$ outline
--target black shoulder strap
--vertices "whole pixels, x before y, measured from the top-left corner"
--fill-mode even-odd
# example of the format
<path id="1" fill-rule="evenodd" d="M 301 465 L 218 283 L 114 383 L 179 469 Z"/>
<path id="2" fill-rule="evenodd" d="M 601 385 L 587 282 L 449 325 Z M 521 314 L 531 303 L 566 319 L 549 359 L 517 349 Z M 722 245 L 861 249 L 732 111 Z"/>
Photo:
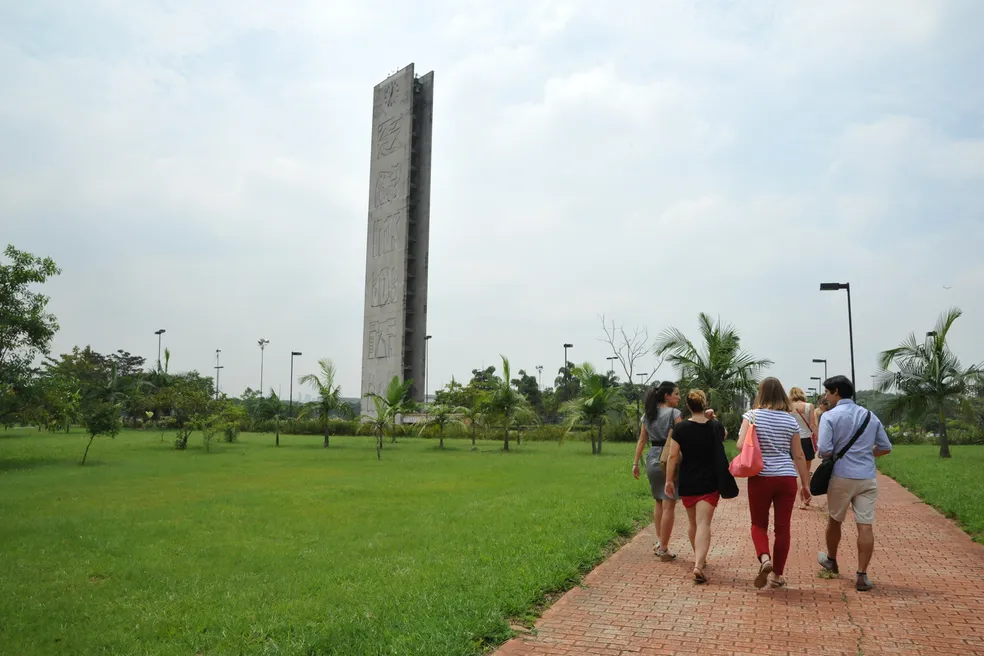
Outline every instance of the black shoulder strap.
<path id="1" fill-rule="evenodd" d="M 848 443 L 836 456 L 834 460 L 838 460 L 844 457 L 848 451 L 866 429 L 871 419 L 871 413 L 869 409 L 862 424 Z"/>

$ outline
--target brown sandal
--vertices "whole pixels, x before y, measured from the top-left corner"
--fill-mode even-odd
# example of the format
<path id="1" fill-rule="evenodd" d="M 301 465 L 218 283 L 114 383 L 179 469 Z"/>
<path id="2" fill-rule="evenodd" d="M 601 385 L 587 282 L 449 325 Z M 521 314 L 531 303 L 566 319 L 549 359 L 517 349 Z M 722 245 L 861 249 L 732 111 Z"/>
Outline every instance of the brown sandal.
<path id="1" fill-rule="evenodd" d="M 786 585 L 786 581 L 784 577 L 780 576 L 775 576 L 769 579 L 769 583 L 770 587 L 775 589 L 784 587 Z"/>
<path id="2" fill-rule="evenodd" d="M 707 577 L 703 573 L 701 568 L 695 566 L 693 571 L 694 579 L 695 584 L 703 584 L 708 581 Z"/>

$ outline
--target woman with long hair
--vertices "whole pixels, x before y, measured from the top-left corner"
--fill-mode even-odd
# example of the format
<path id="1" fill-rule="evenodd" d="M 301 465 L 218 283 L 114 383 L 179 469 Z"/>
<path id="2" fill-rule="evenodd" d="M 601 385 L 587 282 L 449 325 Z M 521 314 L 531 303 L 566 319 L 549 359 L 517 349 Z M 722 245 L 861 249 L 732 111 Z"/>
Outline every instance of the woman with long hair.
<path id="1" fill-rule="evenodd" d="M 818 399 L 817 404 L 813 412 L 814 418 L 814 426 L 819 427 L 820 416 L 827 411 L 831 409 L 826 394 L 821 394 Z"/>
<path id="2" fill-rule="evenodd" d="M 637 480 L 640 475 L 640 459 L 647 441 L 650 446 L 646 459 L 646 472 L 649 480 L 654 501 L 654 521 L 658 540 L 654 551 L 661 561 L 671 561 L 677 556 L 669 551 L 668 546 L 675 518 L 676 495 L 668 495 L 665 490 L 666 475 L 659 461 L 668 436 L 674 425 L 681 420 L 681 414 L 677 407 L 680 400 L 680 394 L 677 385 L 670 381 L 666 381 L 654 388 L 650 388 L 645 397 L 645 413 L 642 419 L 632 470 L 633 475 Z"/>
<path id="3" fill-rule="evenodd" d="M 814 418 L 814 408 L 807 400 L 805 392 L 800 387 L 792 387 L 789 393 L 793 417 L 798 422 L 801 443 L 808 468 L 816 456 L 817 436 L 817 425 Z M 805 509 L 809 507 L 809 499 L 802 502 L 800 508 Z"/>
<path id="4" fill-rule="evenodd" d="M 809 484 L 809 470 L 803 451 L 799 426 L 791 414 L 792 406 L 780 381 L 772 376 L 761 381 L 751 412 L 744 413 L 737 443 L 738 450 L 742 448 L 750 425 L 754 424 L 764 465 L 760 474 L 748 478 L 748 493 L 751 522 L 751 533 L 759 564 L 759 570 L 754 582 L 755 588 L 762 588 L 768 583 L 773 587 L 782 587 L 786 582 L 783 573 L 790 546 L 790 527 L 792 511 L 796 501 L 798 475 L 800 495 L 803 503 L 810 499 Z M 775 511 L 773 519 L 775 534 L 773 548 L 770 555 L 768 530 L 771 509 Z"/>
<path id="5" fill-rule="evenodd" d="M 720 498 L 717 470 L 719 450 L 722 458 L 727 431 L 717 420 L 708 418 L 704 413 L 708 399 L 702 390 L 691 390 L 685 403 L 692 414 L 690 418 L 675 425 L 671 432 L 672 440 L 667 464 L 665 490 L 667 496 L 676 497 L 678 492 L 689 519 L 689 538 L 695 553 L 695 563 L 693 574 L 695 583 L 702 584 L 708 580 L 704 572 L 711 536 L 711 522 Z M 674 478 L 679 469 L 679 488 L 675 485 Z"/>

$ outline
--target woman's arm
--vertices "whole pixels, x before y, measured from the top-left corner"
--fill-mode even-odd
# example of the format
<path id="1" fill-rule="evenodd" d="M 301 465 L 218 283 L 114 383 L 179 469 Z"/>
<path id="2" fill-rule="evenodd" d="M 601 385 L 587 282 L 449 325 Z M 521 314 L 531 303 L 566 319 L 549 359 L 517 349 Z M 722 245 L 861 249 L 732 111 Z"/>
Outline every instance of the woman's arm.
<path id="1" fill-rule="evenodd" d="M 810 483 L 809 470 L 802 447 L 801 438 L 797 430 L 791 439 L 790 443 L 792 459 L 798 473 L 800 482 L 801 496 L 804 502 L 810 498 L 809 483 Z"/>
<path id="2" fill-rule="evenodd" d="M 672 435 L 672 429 L 667 438 L 670 445 L 670 452 L 667 460 L 666 479 L 666 483 L 664 487 L 664 492 L 671 497 L 676 497 L 675 484 L 675 480 L 676 468 L 679 461 L 680 451 L 680 444 L 675 440 L 671 442 L 669 440 Z"/>
<path id="3" fill-rule="evenodd" d="M 636 448 L 635 456 L 632 469 L 634 478 L 639 479 L 639 466 L 641 455 L 648 440 L 648 434 L 645 425 L 640 426 L 640 433 Z"/>
<path id="4" fill-rule="evenodd" d="M 817 422 L 817 417 L 816 408 L 809 404 L 807 404 L 808 412 L 809 422 L 808 426 L 813 434 L 817 435 L 818 431 Z"/>
<path id="5" fill-rule="evenodd" d="M 741 450 L 743 446 L 745 437 L 748 431 L 749 423 L 747 419 L 743 419 L 741 424 L 737 441 L 737 446 L 738 450 Z"/>

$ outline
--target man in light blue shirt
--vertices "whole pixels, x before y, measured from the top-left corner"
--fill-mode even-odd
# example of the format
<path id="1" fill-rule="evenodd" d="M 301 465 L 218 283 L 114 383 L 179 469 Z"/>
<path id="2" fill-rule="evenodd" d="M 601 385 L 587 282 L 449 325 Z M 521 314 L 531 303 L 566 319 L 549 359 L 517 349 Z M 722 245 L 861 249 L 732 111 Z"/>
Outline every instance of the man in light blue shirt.
<path id="1" fill-rule="evenodd" d="M 841 536 L 841 526 L 850 505 L 854 515 L 858 531 L 858 564 L 856 588 L 859 592 L 871 590 L 873 585 L 866 571 L 874 549 L 873 525 L 877 486 L 875 458 L 891 453 L 892 447 L 881 421 L 866 409 L 854 403 L 854 384 L 846 376 L 835 376 L 823 382 L 831 409 L 821 415 L 819 427 L 818 450 L 821 458 L 839 454 L 864 425 L 863 430 L 845 455 L 835 462 L 828 490 L 828 523 L 826 531 L 827 552 L 818 553 L 818 561 L 824 569 L 838 574 L 836 555 Z"/>

